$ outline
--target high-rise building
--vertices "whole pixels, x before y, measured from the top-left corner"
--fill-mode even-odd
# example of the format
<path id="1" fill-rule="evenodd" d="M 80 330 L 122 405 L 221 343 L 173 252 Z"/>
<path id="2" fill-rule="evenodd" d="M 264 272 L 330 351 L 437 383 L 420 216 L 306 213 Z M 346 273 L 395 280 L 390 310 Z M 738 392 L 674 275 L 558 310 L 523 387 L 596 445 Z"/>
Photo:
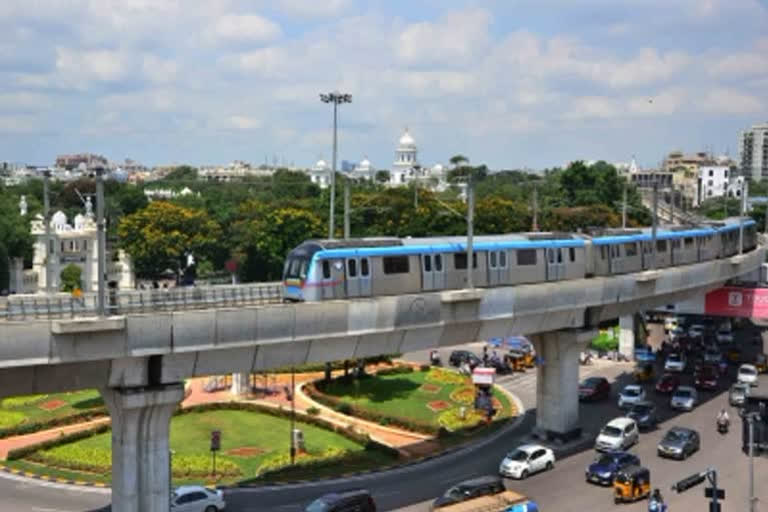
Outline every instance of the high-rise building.
<path id="1" fill-rule="evenodd" d="M 742 175 L 750 177 L 754 180 L 762 180 L 768 178 L 768 122 L 764 124 L 757 124 L 742 133 L 740 144 L 740 160 Z"/>

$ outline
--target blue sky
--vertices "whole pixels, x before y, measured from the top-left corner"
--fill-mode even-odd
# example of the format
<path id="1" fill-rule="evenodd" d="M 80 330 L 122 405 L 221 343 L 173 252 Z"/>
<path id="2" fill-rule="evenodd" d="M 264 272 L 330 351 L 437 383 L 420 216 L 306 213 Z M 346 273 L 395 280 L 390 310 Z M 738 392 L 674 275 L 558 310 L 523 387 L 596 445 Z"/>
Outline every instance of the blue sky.
<path id="1" fill-rule="evenodd" d="M 309 167 L 317 158 L 331 158 L 331 111 L 317 96 L 335 88 L 353 94 L 353 103 L 340 108 L 340 158 L 357 161 L 367 155 L 378 169 L 390 167 L 396 140 L 406 125 L 418 143 L 422 164 L 444 163 L 457 152 L 495 168 L 546 167 L 581 158 L 627 161 L 635 154 L 640 165 L 653 166 L 671 149 L 738 153 L 739 130 L 768 119 L 768 0 L 494 0 L 467 2 L 455 0 L 400 1 L 302 0 L 3 0 L 0 4 L 0 159 L 48 165 L 58 153 L 92 151 L 116 160 L 130 157 L 149 165 L 174 163 L 213 164 L 239 159 L 260 163 L 267 159 Z"/>

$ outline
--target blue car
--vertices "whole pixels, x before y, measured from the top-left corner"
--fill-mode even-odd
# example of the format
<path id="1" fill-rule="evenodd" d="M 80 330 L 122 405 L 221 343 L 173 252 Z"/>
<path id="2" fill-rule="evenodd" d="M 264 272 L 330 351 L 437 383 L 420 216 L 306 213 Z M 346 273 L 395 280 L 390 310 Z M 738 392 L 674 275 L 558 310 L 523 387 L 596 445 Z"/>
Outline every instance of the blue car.
<path id="1" fill-rule="evenodd" d="M 638 457 L 630 453 L 619 451 L 614 451 L 598 455 L 591 465 L 586 469 L 586 481 L 603 485 L 612 485 L 616 473 L 625 467 L 635 465 L 640 465 L 640 461 Z"/>

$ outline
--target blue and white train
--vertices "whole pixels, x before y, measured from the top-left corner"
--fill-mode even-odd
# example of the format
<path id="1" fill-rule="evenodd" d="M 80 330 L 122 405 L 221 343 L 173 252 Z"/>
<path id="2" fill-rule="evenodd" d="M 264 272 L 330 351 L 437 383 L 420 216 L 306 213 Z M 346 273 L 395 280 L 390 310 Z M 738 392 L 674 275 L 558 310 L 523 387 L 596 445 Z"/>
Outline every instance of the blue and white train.
<path id="1" fill-rule="evenodd" d="M 414 293 L 462 288 L 466 286 L 468 258 L 466 250 L 466 237 L 429 238 L 372 238 L 341 240 L 308 240 L 289 252 L 285 263 L 283 277 L 285 299 L 291 301 L 316 301 Z M 651 268 L 652 238 L 650 227 L 636 230 L 606 229 L 592 231 L 588 234 L 538 233 L 476 236 L 473 243 L 473 280 L 476 287 L 491 287 L 586 278 L 636 272 Z M 723 221 L 693 226 L 664 226 L 657 230 L 656 268 L 690 264 L 738 254 L 740 218 L 730 218 Z M 750 251 L 757 246 L 756 223 L 750 217 L 743 220 L 743 251 Z"/>

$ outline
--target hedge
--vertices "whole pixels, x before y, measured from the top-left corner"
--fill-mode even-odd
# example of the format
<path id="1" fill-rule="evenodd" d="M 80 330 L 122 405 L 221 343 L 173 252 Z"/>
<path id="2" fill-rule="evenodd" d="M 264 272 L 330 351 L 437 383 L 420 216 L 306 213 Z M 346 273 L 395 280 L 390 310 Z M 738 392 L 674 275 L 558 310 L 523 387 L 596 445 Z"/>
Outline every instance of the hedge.
<path id="1" fill-rule="evenodd" d="M 7 455 L 7 460 L 16 460 L 24 458 L 38 451 L 50 450 L 62 445 L 89 438 L 95 435 L 107 432 L 111 429 L 110 424 L 103 424 L 92 428 L 83 430 L 38 443 L 10 450 Z"/>
<path id="2" fill-rule="evenodd" d="M 12 427 L 0 429 L 0 439 L 15 436 L 29 434 L 44 430 L 91 421 L 98 418 L 108 416 L 107 408 L 98 408 L 66 416 L 54 418 L 44 421 L 23 424 Z"/>
<path id="3" fill-rule="evenodd" d="M 308 363 L 308 364 L 293 366 L 284 366 L 270 369 L 263 373 L 290 373 L 292 372 L 299 373 L 320 372 L 325 371 L 326 363 Z M 401 357 L 401 353 L 393 353 L 363 358 L 365 365 L 383 363 L 392 364 L 392 360 Z M 331 361 L 331 370 L 340 370 L 344 368 L 344 360 L 339 360 L 335 361 Z M 348 367 L 351 371 L 355 365 L 349 363 Z M 349 359 L 350 363 L 356 360 Z"/>

